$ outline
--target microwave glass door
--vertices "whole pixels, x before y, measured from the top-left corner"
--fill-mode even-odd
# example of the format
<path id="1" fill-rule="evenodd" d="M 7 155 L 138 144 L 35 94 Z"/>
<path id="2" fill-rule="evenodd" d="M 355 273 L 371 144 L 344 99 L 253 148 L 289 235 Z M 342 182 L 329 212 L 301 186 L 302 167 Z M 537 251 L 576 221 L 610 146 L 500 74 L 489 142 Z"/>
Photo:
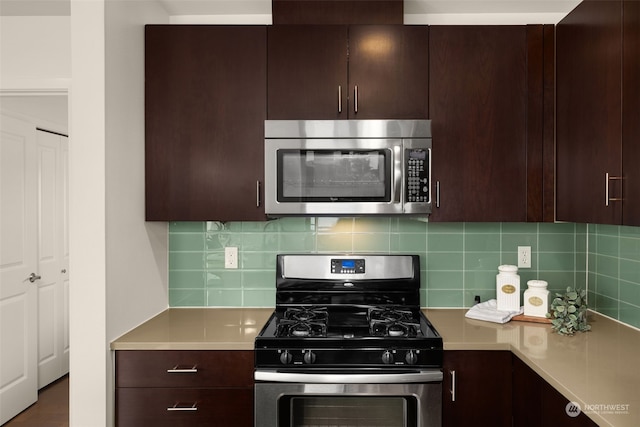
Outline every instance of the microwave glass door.
<path id="1" fill-rule="evenodd" d="M 390 202 L 392 193 L 392 151 L 387 149 L 337 150 L 325 149 L 279 149 L 278 156 L 277 202 Z"/>

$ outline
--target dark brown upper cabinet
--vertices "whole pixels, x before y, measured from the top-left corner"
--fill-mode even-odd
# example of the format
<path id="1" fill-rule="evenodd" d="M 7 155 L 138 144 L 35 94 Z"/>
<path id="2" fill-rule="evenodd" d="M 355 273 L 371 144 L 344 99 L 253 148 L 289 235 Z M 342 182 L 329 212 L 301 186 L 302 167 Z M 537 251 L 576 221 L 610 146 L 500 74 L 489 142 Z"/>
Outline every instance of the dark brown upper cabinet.
<path id="1" fill-rule="evenodd" d="M 428 68 L 429 60 L 427 27 L 392 25 L 326 25 L 308 26 L 289 25 L 270 27 L 268 31 L 268 119 L 428 119 Z"/>
<path id="2" fill-rule="evenodd" d="M 261 220 L 265 218 L 262 200 L 264 121 L 266 117 L 266 27 L 236 26 L 205 26 L 151 25 L 146 27 L 145 86 L 146 219 L 166 221 L 239 220 Z"/>
<path id="3" fill-rule="evenodd" d="M 553 221 L 553 180 L 544 178 L 553 174 L 553 26 L 532 25 L 526 26 L 430 26 L 429 105 L 433 136 L 432 189 L 434 203 L 431 221 L 526 222 Z"/>
<path id="4" fill-rule="evenodd" d="M 557 219 L 564 221 L 609 224 L 640 225 L 640 140 L 640 4 L 636 1 L 583 1 L 557 26 Z"/>
<path id="5" fill-rule="evenodd" d="M 373 1 L 351 0 L 312 0 L 272 0 L 272 7 L 273 25 L 285 24 L 290 25 L 319 25 L 342 24 L 403 24 L 404 16 L 404 0 L 377 0 Z"/>
<path id="6" fill-rule="evenodd" d="M 625 179 L 623 191 L 623 224 L 627 225 L 640 226 L 640 166 L 640 116 L 640 1 L 624 0 L 623 5 L 623 81 L 622 118 L 623 128 L 622 132 L 623 144 L 623 171 Z"/>

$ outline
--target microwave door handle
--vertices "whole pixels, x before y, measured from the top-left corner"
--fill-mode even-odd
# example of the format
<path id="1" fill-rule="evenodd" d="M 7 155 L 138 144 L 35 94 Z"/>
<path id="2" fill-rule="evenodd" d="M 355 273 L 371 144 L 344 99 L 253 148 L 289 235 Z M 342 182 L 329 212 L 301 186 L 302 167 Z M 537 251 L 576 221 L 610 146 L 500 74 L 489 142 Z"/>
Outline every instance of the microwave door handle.
<path id="1" fill-rule="evenodd" d="M 402 185 L 404 181 L 406 184 L 406 177 L 404 173 L 404 145 L 398 145 L 393 148 L 394 163 L 393 178 L 393 191 L 392 200 L 395 204 L 405 200 L 401 197 L 402 191 Z"/>

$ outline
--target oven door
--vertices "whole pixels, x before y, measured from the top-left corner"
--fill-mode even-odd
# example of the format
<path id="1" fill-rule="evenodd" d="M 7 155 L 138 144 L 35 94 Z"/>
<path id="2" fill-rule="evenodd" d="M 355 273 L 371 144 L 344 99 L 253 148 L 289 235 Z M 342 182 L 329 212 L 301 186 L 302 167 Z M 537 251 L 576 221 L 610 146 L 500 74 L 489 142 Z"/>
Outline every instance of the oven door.
<path id="1" fill-rule="evenodd" d="M 255 398 L 255 427 L 295 427 L 322 426 L 345 427 L 441 427 L 442 381 L 442 372 L 438 370 L 429 370 L 403 373 L 365 374 L 354 373 L 350 374 L 319 374 L 289 373 L 273 371 L 256 371 Z M 282 382 L 272 382 L 273 378 Z M 261 382 L 260 378 L 270 380 Z"/>

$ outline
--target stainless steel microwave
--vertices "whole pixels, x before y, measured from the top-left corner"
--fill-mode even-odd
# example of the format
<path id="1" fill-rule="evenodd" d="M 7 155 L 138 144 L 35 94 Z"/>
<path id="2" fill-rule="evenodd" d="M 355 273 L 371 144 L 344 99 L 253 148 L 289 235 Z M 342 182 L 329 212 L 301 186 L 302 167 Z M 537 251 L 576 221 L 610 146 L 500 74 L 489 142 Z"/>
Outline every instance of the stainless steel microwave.
<path id="1" fill-rule="evenodd" d="M 405 214 L 426 216 L 431 213 L 432 204 L 430 191 L 432 150 L 431 124 L 428 120 L 265 120 L 265 208 L 267 216 L 306 215 L 328 216 L 393 215 Z"/>

